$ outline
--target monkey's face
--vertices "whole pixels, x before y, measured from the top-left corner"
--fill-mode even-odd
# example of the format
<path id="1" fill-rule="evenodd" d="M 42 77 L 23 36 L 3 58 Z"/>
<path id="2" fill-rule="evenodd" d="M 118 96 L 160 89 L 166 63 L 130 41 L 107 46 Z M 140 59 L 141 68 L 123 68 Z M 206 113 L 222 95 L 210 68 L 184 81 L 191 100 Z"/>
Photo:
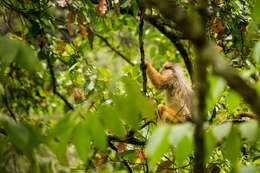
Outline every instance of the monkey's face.
<path id="1" fill-rule="evenodd" d="M 164 63 L 162 71 L 159 73 L 164 76 L 165 75 L 170 76 L 168 77 L 173 76 L 180 74 L 182 74 L 182 65 L 178 63 L 175 63 L 168 62 Z"/>

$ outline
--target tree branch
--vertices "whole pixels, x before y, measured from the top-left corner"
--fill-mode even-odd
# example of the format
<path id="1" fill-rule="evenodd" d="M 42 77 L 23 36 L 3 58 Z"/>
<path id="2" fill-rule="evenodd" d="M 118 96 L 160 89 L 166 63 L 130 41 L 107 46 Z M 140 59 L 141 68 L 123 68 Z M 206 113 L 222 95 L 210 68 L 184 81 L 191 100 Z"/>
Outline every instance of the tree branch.
<path id="1" fill-rule="evenodd" d="M 191 58 L 189 56 L 183 45 L 180 41 L 178 37 L 175 32 L 174 32 L 166 26 L 164 22 L 163 21 L 164 19 L 157 15 L 145 15 L 145 19 L 148 21 L 162 33 L 169 39 L 170 39 L 173 44 L 174 44 L 176 48 L 180 53 L 182 56 L 185 63 L 187 69 L 192 80 L 192 72 L 193 70 Z"/>
<path id="2" fill-rule="evenodd" d="M 140 13 L 139 30 L 139 45 L 141 57 L 141 61 L 140 68 L 142 72 L 143 82 L 143 91 L 145 95 L 147 92 L 147 77 L 146 73 L 145 56 L 144 48 L 143 33 L 144 19 L 145 9 L 144 7 L 140 7 Z"/>
<path id="3" fill-rule="evenodd" d="M 64 96 L 57 91 L 56 80 L 54 71 L 52 63 L 51 63 L 49 55 L 45 55 L 47 56 L 47 61 L 48 65 L 52 80 L 53 93 L 55 94 L 63 100 L 68 107 L 72 110 L 74 109 L 73 107 Z"/>
<path id="4" fill-rule="evenodd" d="M 133 173 L 133 171 L 128 162 L 126 161 L 128 160 L 122 159 L 124 164 L 127 168 L 129 173 Z M 108 140 L 108 145 L 109 143 L 110 148 L 117 152 L 118 152 L 118 150 L 111 141 L 112 140 Z"/>
<path id="5" fill-rule="evenodd" d="M 14 113 L 10 107 L 8 101 L 7 96 L 2 94 L 2 98 L 5 105 L 11 117 L 14 121 L 17 121 L 16 117 Z"/>
<path id="6" fill-rule="evenodd" d="M 109 141 L 122 142 L 124 142 L 130 144 L 136 145 L 143 146 L 145 145 L 145 141 L 142 141 L 131 136 L 126 138 L 127 139 L 120 139 L 116 137 L 109 135 L 107 136 Z"/>
<path id="7" fill-rule="evenodd" d="M 132 66 L 136 65 L 133 63 L 124 55 L 118 50 L 110 44 L 106 38 L 96 32 L 95 31 L 95 35 L 99 37 L 102 41 L 104 41 L 107 46 L 113 51 L 126 61 L 126 62 Z"/>

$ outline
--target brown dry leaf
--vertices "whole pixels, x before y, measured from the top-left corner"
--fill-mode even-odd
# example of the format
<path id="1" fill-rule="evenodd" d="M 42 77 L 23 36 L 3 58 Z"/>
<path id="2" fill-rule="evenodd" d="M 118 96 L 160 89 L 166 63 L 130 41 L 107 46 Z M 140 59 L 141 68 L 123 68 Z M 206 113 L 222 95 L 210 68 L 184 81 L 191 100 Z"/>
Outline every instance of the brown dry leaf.
<path id="1" fill-rule="evenodd" d="M 107 3 L 106 5 L 106 0 L 101 0 L 99 3 L 98 7 L 97 8 L 97 13 L 98 15 L 105 14 L 107 10 L 107 5 L 106 7 Z"/>
<path id="2" fill-rule="evenodd" d="M 79 91 L 78 88 L 74 88 L 73 91 L 74 97 L 74 101 L 77 101 L 80 97 L 81 96 Z"/>
<path id="3" fill-rule="evenodd" d="M 168 166 L 171 166 L 172 162 L 168 160 L 164 161 L 163 161 L 158 165 L 157 172 L 159 172 L 170 167 Z"/>
<path id="4" fill-rule="evenodd" d="M 71 11 L 70 11 L 67 16 L 67 19 L 69 23 L 73 23 L 75 20 L 75 13 Z"/>
<path id="5" fill-rule="evenodd" d="M 74 24 L 70 23 L 69 23 L 65 25 L 67 26 L 66 27 L 68 31 L 70 36 L 73 36 L 74 35 L 76 30 L 76 26 Z"/>
<path id="6" fill-rule="evenodd" d="M 220 19 L 218 19 L 216 20 L 217 28 L 218 32 L 220 32 L 224 30 L 222 22 Z"/>
<path id="7" fill-rule="evenodd" d="M 140 160 L 144 160 L 144 154 L 143 150 L 139 149 L 134 150 L 136 151 L 136 157 L 142 159 Z"/>
<path id="8" fill-rule="evenodd" d="M 240 32 L 246 32 L 247 31 L 246 26 L 242 26 L 240 29 Z"/>
<path id="9" fill-rule="evenodd" d="M 44 37 L 43 39 L 42 35 L 37 35 L 36 40 L 38 45 L 42 45 L 40 44 L 44 42 Z"/>
<path id="10" fill-rule="evenodd" d="M 118 152 L 123 152 L 127 150 L 127 144 L 122 142 L 121 143 L 120 142 L 118 146 L 117 149 L 118 147 Z"/>
<path id="11" fill-rule="evenodd" d="M 174 171 L 172 170 L 168 170 L 164 173 L 174 173 Z"/>
<path id="12" fill-rule="evenodd" d="M 98 168 L 99 171 L 102 171 L 103 169 L 103 164 L 105 160 L 105 155 L 101 153 L 97 153 L 95 157 L 95 164 Z"/>
<path id="13" fill-rule="evenodd" d="M 57 47 L 57 51 L 60 56 L 63 52 L 64 52 L 66 44 L 64 40 L 60 40 L 58 43 Z"/>
<path id="14" fill-rule="evenodd" d="M 88 32 L 86 27 L 82 25 L 80 25 L 80 30 L 81 30 L 80 34 L 85 40 L 88 36 Z"/>
<path id="15" fill-rule="evenodd" d="M 83 20 L 84 22 L 83 18 L 84 17 L 80 14 L 77 15 L 77 20 L 78 24 L 83 25 Z"/>
<path id="16" fill-rule="evenodd" d="M 24 0 L 24 2 L 27 6 L 30 2 L 30 0 Z"/>

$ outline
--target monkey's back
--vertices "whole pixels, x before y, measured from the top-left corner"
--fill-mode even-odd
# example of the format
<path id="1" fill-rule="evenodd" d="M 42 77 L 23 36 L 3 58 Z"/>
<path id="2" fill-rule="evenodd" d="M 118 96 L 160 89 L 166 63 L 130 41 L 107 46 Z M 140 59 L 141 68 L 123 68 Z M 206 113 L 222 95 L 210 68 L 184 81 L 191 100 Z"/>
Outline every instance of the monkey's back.
<path id="1" fill-rule="evenodd" d="M 191 118 L 192 100 L 192 90 L 190 85 L 188 81 L 182 76 L 175 76 L 171 81 L 167 81 L 172 85 L 170 88 L 166 89 L 166 105 L 174 110 L 185 119 L 189 119 Z"/>

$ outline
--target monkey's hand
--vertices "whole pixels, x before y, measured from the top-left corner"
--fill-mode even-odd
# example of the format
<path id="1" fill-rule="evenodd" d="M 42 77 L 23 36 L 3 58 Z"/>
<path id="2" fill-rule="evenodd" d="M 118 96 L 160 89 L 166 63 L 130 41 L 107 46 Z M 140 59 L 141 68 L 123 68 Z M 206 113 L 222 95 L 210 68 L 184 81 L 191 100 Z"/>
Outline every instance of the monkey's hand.
<path id="1" fill-rule="evenodd" d="M 151 63 L 152 62 L 146 61 L 145 64 L 147 66 L 152 66 Z"/>

